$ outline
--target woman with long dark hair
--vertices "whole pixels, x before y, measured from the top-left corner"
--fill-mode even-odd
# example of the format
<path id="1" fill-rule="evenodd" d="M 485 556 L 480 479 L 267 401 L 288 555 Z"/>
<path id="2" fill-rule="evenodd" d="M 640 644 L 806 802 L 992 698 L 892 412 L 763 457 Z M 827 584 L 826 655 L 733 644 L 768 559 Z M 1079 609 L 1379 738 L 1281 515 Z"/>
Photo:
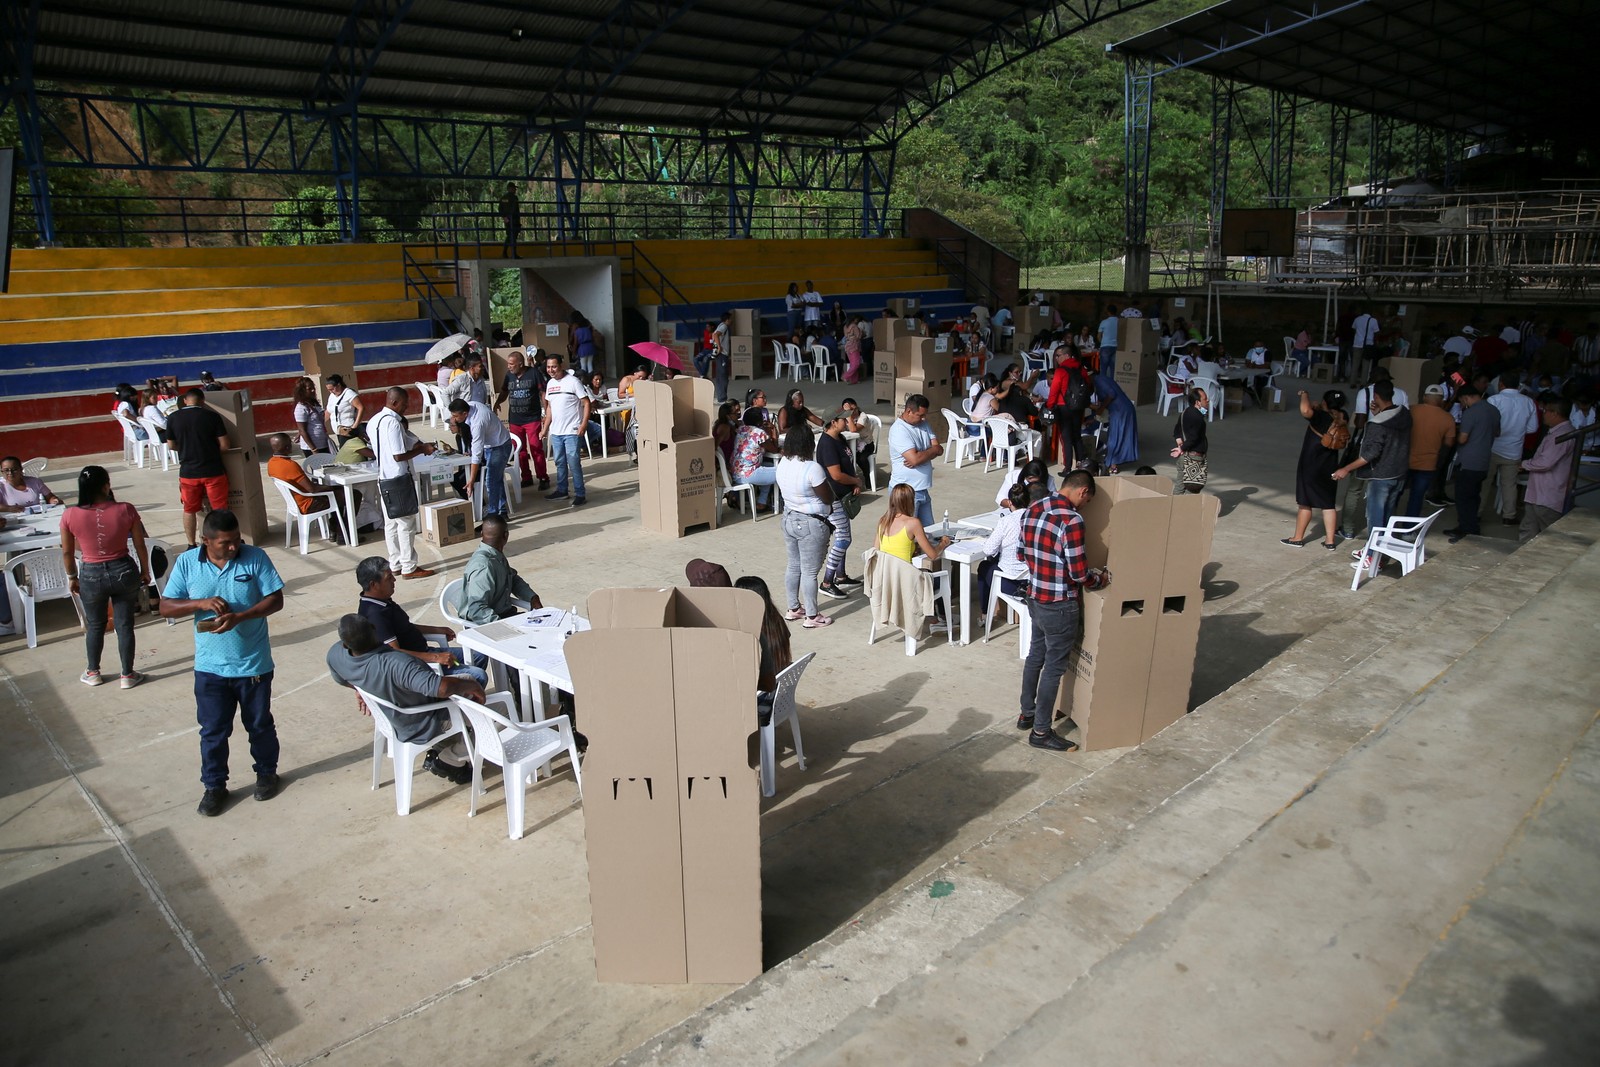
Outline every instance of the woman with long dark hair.
<path id="1" fill-rule="evenodd" d="M 139 587 L 151 584 L 144 528 L 135 507 L 115 500 L 106 468 L 93 465 L 84 467 L 78 476 L 79 504 L 66 509 L 61 520 L 62 558 L 72 593 L 79 597 L 85 617 L 86 641 L 86 668 L 79 680 L 92 687 L 102 684 L 100 668 L 106 628 L 108 602 L 112 607 L 121 668 L 120 688 L 132 689 L 145 679 L 134 667 L 135 649 L 133 622 Z M 128 554 L 131 537 L 134 556 Z"/>
<path id="2" fill-rule="evenodd" d="M 819 427 L 823 426 L 823 420 L 805 405 L 805 399 L 801 390 L 796 388 L 788 391 L 785 397 L 784 404 L 778 413 L 777 430 L 781 436 L 798 425 L 809 424 Z"/>
<path id="3" fill-rule="evenodd" d="M 316 382 L 311 377 L 302 377 L 297 381 L 293 394 L 293 418 L 299 430 L 298 444 L 304 456 L 330 451 L 325 412 L 320 402 Z"/>
<path id="4" fill-rule="evenodd" d="M 768 705 L 776 685 L 776 675 L 793 663 L 789 626 L 782 612 L 773 601 L 765 581 L 757 576 L 742 576 L 734 582 L 735 587 L 757 593 L 763 599 L 763 617 L 758 639 L 760 658 L 758 673 L 758 691 L 767 697 Z"/>
<path id="5" fill-rule="evenodd" d="M 802 622 L 803 627 L 809 629 L 831 624 L 832 620 L 817 609 L 818 577 L 833 529 L 828 517 L 834 499 L 825 471 L 815 461 L 814 435 L 809 423 L 800 420 L 783 436 L 782 455 L 776 469 L 776 481 L 784 501 L 782 525 L 787 551 L 786 590 L 790 606 L 785 619 Z"/>

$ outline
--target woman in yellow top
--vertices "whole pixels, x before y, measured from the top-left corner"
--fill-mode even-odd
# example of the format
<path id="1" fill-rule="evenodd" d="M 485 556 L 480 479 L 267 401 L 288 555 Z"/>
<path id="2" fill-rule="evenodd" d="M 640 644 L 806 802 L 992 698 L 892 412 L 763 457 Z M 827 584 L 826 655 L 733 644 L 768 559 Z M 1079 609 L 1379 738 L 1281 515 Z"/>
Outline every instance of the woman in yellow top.
<path id="1" fill-rule="evenodd" d="M 899 483 L 890 490 L 886 512 L 878 524 L 877 545 L 879 550 L 910 563 L 918 549 L 932 560 L 937 560 L 951 541 L 946 536 L 935 543 L 930 543 L 924 526 L 915 513 L 915 493 L 909 485 Z"/>

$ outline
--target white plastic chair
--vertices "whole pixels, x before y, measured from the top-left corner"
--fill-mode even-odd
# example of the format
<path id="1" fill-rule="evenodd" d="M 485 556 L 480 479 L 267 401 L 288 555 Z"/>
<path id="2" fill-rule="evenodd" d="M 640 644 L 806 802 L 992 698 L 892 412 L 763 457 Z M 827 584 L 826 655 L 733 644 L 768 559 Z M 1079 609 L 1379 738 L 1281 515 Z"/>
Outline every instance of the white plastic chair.
<path id="1" fill-rule="evenodd" d="M 155 423 L 151 419 L 141 416 L 137 419 L 138 425 L 145 431 L 147 447 L 159 453 L 161 459 L 163 472 L 168 471 L 172 463 L 178 460 L 176 453 L 172 450 L 170 444 L 161 440 Z"/>
<path id="2" fill-rule="evenodd" d="M 145 543 L 148 569 L 152 577 L 158 595 L 164 596 L 165 588 L 173 572 L 180 550 L 165 540 L 147 537 Z M 164 553 L 166 564 L 165 569 L 160 575 L 156 575 L 155 552 L 159 549 Z M 176 619 L 169 618 L 165 620 L 167 626 L 174 626 L 178 623 Z"/>
<path id="3" fill-rule="evenodd" d="M 458 709 L 450 700 L 435 701 L 402 708 L 374 696 L 356 687 L 356 691 L 370 711 L 374 726 L 372 790 L 380 789 L 382 762 L 386 751 L 393 763 L 397 815 L 408 816 L 411 806 L 412 786 L 417 756 L 456 737 L 460 737 L 467 747 L 470 761 L 473 749 L 473 740 Z M 397 740 L 395 727 L 390 715 L 400 713 L 413 714 L 446 710 L 450 719 L 450 726 L 441 733 L 423 742 L 404 742 Z M 490 702 L 513 707 L 510 693 L 498 692 L 487 696 Z"/>
<path id="4" fill-rule="evenodd" d="M 810 652 L 777 674 L 770 720 L 760 726 L 760 772 L 763 797 L 775 796 L 776 740 L 776 729 L 782 722 L 789 722 L 798 768 L 804 770 L 806 765 L 798 720 L 796 692 L 801 677 L 806 667 L 816 656 L 816 652 Z"/>
<path id="5" fill-rule="evenodd" d="M 6 592 L 12 608 L 13 621 L 20 616 L 24 622 L 28 648 L 36 648 L 37 641 L 36 605 L 44 601 L 73 599 L 60 548 L 41 548 L 21 553 L 3 564 Z M 83 617 L 81 606 L 77 606 L 81 623 Z M 20 576 L 25 570 L 27 577 L 25 584 Z"/>
<path id="6" fill-rule="evenodd" d="M 728 494 L 748 494 L 748 499 L 752 521 L 759 521 L 759 516 L 755 493 L 755 485 L 747 483 L 734 483 L 728 469 L 725 457 L 720 449 L 713 448 L 719 481 L 718 490 L 719 506 Z M 745 495 L 739 495 L 738 506 L 741 515 L 745 514 Z"/>
<path id="7" fill-rule="evenodd" d="M 948 409 L 941 409 L 948 425 L 948 437 L 945 448 L 945 460 L 947 464 L 954 461 L 958 469 L 968 460 L 976 462 L 982 457 L 984 450 L 984 438 L 980 436 L 969 436 L 966 428 L 979 425 Z"/>
<path id="8" fill-rule="evenodd" d="M 781 380 L 785 375 L 785 367 L 790 362 L 786 351 L 787 347 L 783 342 L 773 339 L 772 344 L 774 355 L 774 377 Z"/>
<path id="9" fill-rule="evenodd" d="M 442 398 L 435 384 L 418 381 L 414 383 L 422 398 L 422 412 L 430 427 L 437 425 L 443 412 Z"/>
<path id="10" fill-rule="evenodd" d="M 1020 642 L 1019 658 L 1026 659 L 1031 641 L 1031 617 L 1023 600 L 1019 597 L 1006 594 L 1000 590 L 1001 578 L 998 572 L 993 575 L 988 602 L 986 606 L 984 643 L 989 643 L 992 628 L 994 612 L 997 604 L 1005 604 L 1009 614 L 1017 619 Z"/>
<path id="11" fill-rule="evenodd" d="M 785 361 L 789 366 L 793 381 L 800 382 L 804 370 L 808 375 L 811 371 L 810 364 L 805 361 L 800 346 L 791 343 L 784 346 L 786 354 Z M 781 378 L 781 374 L 776 376 Z"/>
<path id="12" fill-rule="evenodd" d="M 26 476 L 38 477 L 46 470 L 48 461 L 46 457 L 37 457 L 22 462 L 22 473 Z"/>
<path id="13" fill-rule="evenodd" d="M 1379 554 L 1395 559 L 1400 563 L 1403 577 L 1426 562 L 1425 538 L 1432 525 L 1444 511 L 1440 509 L 1425 518 L 1407 517 L 1395 517 L 1388 525 L 1370 531 L 1361 559 L 1354 564 L 1355 573 L 1350 588 L 1357 591 L 1363 579 L 1376 576 L 1380 565 Z"/>
<path id="14" fill-rule="evenodd" d="M 121 427 L 124 437 L 124 459 L 143 469 L 146 462 L 146 450 L 156 443 L 153 438 L 149 440 L 141 439 L 139 435 L 144 430 L 136 422 L 123 416 L 114 414 L 113 416 Z"/>
<path id="15" fill-rule="evenodd" d="M 466 622 L 459 617 L 456 608 L 464 578 L 456 578 L 448 582 L 440 592 L 438 602 L 440 612 L 446 624 L 457 630 L 470 629 L 473 624 Z"/>
<path id="16" fill-rule="evenodd" d="M 324 539 L 331 539 L 327 519 L 333 518 L 341 531 L 344 525 L 343 515 L 339 505 L 340 495 L 332 490 L 307 493 L 278 478 L 270 478 L 282 496 L 286 507 L 285 532 L 285 548 L 290 547 L 292 531 L 298 528 L 301 555 L 308 555 L 308 537 L 310 524 L 315 522 L 320 529 Z M 315 506 L 308 512 L 301 512 L 297 500 L 302 497 L 313 501 Z M 350 543 L 349 531 L 345 531 L 346 542 Z"/>
<path id="17" fill-rule="evenodd" d="M 1169 387 L 1183 384 L 1171 377 L 1165 371 L 1158 371 L 1157 374 L 1160 391 L 1157 399 L 1159 415 L 1166 416 L 1173 405 L 1182 399 L 1182 392 L 1171 392 Z"/>
<path id="18" fill-rule="evenodd" d="M 953 616 L 950 605 L 948 573 L 942 560 L 938 569 L 932 570 L 915 569 L 926 576 L 932 585 L 935 606 L 943 605 L 945 618 L 944 626 L 947 643 L 953 643 Z M 903 631 L 907 656 L 915 656 L 919 643 L 913 632 Z M 868 612 L 871 619 L 869 630 L 869 646 L 875 643 L 877 623 L 874 612 Z M 885 566 L 915 566 L 896 557 L 885 557 L 881 564 Z M 863 552 L 863 568 L 878 553 L 878 549 L 868 549 Z M 930 627 L 930 635 L 939 628 L 936 623 Z M 871 603 L 870 589 L 867 595 Z"/>
<path id="19" fill-rule="evenodd" d="M 998 457 L 1003 455 L 1007 471 L 1016 466 L 1018 453 L 1026 452 L 1028 460 L 1035 458 L 1036 433 L 1028 428 L 1022 427 L 1006 418 L 996 416 L 983 419 L 983 426 L 987 440 L 985 451 L 984 473 L 990 472 L 992 459 L 998 467 Z M 1016 444 L 1008 443 L 1013 430 L 1019 437 Z"/>
<path id="20" fill-rule="evenodd" d="M 1206 414 L 1208 422 L 1225 417 L 1225 400 L 1223 388 L 1216 379 L 1203 377 L 1196 375 L 1189 383 L 1190 388 L 1200 388 L 1204 390 L 1209 402 Z"/>
<path id="21" fill-rule="evenodd" d="M 563 751 L 567 753 L 576 785 L 581 799 L 581 779 L 580 758 L 569 718 L 563 714 L 532 723 L 518 722 L 477 702 L 458 696 L 451 701 L 471 724 L 474 740 L 471 755 L 473 777 L 469 817 L 475 816 L 477 797 L 486 791 L 482 784 L 482 761 L 486 759 L 502 767 L 502 785 L 505 795 L 509 837 L 514 840 L 522 838 L 525 827 L 525 787 L 529 780 L 537 781 L 539 769 Z"/>
<path id="22" fill-rule="evenodd" d="M 882 420 L 878 415 L 863 413 L 857 422 L 871 427 L 870 438 L 874 445 L 884 440 Z M 863 464 L 858 453 L 858 467 L 864 467 L 871 491 L 875 493 L 879 490 L 876 481 L 876 454 L 867 457 Z"/>
<path id="23" fill-rule="evenodd" d="M 811 366 L 813 378 L 819 382 L 826 381 L 829 374 L 833 373 L 835 381 L 839 380 L 836 370 L 830 359 L 828 349 L 824 345 L 816 344 L 811 346 Z"/>

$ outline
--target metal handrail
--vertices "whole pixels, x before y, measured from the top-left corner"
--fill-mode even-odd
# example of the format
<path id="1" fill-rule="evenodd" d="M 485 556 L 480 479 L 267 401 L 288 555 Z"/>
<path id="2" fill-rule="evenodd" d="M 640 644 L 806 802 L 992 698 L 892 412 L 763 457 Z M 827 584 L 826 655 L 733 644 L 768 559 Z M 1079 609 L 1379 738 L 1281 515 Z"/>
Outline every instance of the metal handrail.
<path id="1" fill-rule="evenodd" d="M 409 298 L 415 288 L 420 300 L 425 303 L 430 318 L 443 336 L 452 333 L 451 324 L 457 321 L 453 314 L 447 318 L 439 314 L 435 305 L 436 299 L 442 302 L 446 308 L 450 307 L 448 299 L 435 285 L 424 269 L 424 265 L 413 256 L 409 247 L 402 246 L 405 292 Z M 413 273 L 418 280 L 413 281 Z"/>

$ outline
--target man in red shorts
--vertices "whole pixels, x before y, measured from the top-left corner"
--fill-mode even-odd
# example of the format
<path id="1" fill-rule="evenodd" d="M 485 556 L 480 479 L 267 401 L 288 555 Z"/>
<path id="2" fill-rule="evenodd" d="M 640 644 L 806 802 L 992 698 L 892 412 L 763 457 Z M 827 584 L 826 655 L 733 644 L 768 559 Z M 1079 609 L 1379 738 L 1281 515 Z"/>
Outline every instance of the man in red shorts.
<path id="1" fill-rule="evenodd" d="M 197 525 L 203 499 L 208 500 L 211 511 L 227 510 L 229 489 L 221 453 L 230 446 L 226 424 L 218 413 L 204 405 L 204 393 L 199 388 L 191 388 L 182 396 L 182 406 L 168 417 L 168 445 L 180 455 L 179 478 L 185 536 L 190 547 L 194 547 Z"/>

